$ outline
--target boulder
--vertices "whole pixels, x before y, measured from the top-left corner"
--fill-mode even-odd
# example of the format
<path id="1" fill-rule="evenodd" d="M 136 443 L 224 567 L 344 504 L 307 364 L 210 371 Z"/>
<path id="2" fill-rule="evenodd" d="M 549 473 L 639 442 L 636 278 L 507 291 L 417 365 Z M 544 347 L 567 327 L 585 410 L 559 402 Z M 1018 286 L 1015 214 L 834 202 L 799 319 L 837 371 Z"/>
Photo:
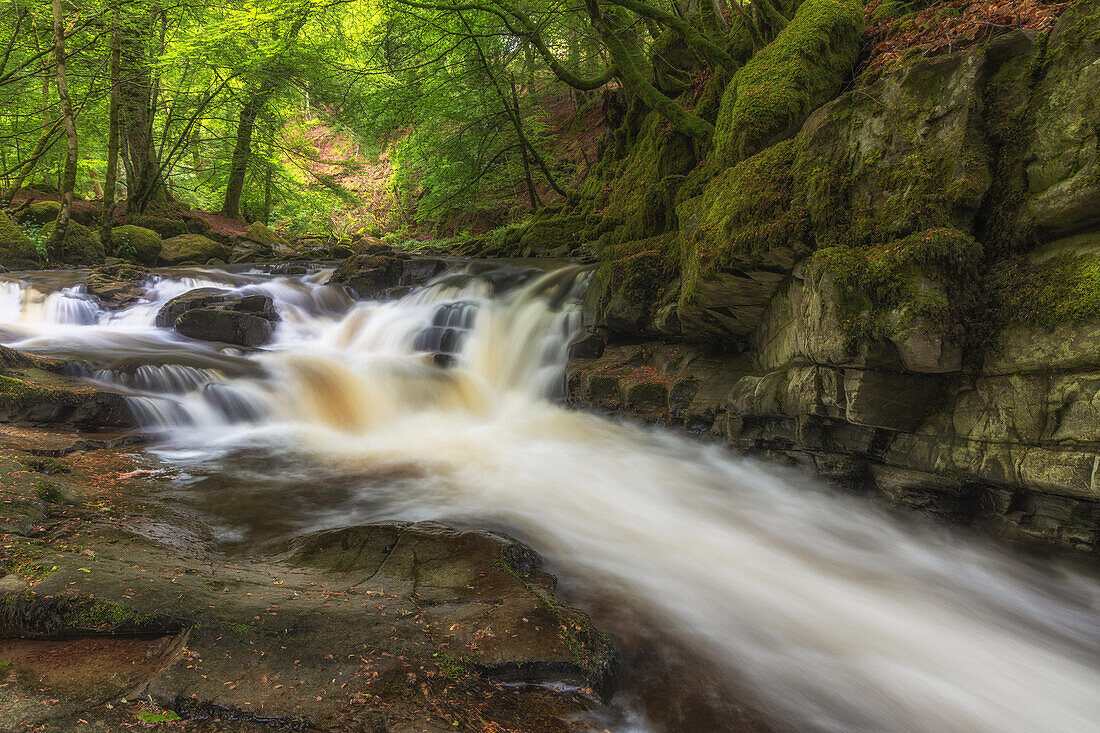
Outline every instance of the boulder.
<path id="1" fill-rule="evenodd" d="M 88 293 L 98 298 L 102 305 L 109 308 L 119 308 L 134 303 L 145 294 L 145 283 L 150 273 L 146 268 L 128 263 L 122 262 L 101 266 L 91 271 L 85 281 L 85 286 Z"/>
<path id="2" fill-rule="evenodd" d="M 216 288 L 200 288 L 176 297 L 164 305 L 157 315 L 155 323 L 160 327 L 171 327 L 183 335 L 196 339 L 254 347 L 263 345 L 269 342 L 274 332 L 275 324 L 279 319 L 271 298 L 264 295 L 246 295 Z"/>
<path id="3" fill-rule="evenodd" d="M 66 229 L 64 240 L 59 248 L 50 252 L 51 260 L 71 265 L 92 266 L 103 264 L 106 254 L 98 233 L 91 229 L 74 221 L 70 221 Z M 52 237 L 57 222 L 50 222 L 43 227 L 42 234 L 48 241 Z"/>
<path id="4" fill-rule="evenodd" d="M 48 200 L 30 202 L 16 212 L 16 218 L 20 224 L 41 226 L 57 219 L 61 208 L 60 202 Z"/>
<path id="5" fill-rule="evenodd" d="M 251 305 L 243 302 L 232 306 L 200 308 L 184 312 L 176 321 L 175 330 L 185 336 L 199 340 L 219 342 L 251 347 L 258 347 L 266 344 L 271 340 L 275 326 L 273 321 L 251 312 L 245 312 Z"/>
<path id="6" fill-rule="evenodd" d="M 157 262 L 163 247 L 161 236 L 155 231 L 131 224 L 113 227 L 111 233 L 112 244 L 115 254 L 120 257 L 134 261 L 147 266 L 155 266 Z"/>
<path id="7" fill-rule="evenodd" d="M 344 260 L 332 277 L 332 282 L 346 285 L 360 297 L 382 297 L 388 291 L 396 288 L 423 284 L 446 269 L 446 262 L 439 258 L 413 256 L 406 253 L 391 250 L 385 254 L 355 255 Z"/>
<path id="8" fill-rule="evenodd" d="M 293 257 L 296 253 L 291 244 L 282 236 L 260 222 L 253 222 L 248 228 L 245 234 L 234 238 L 231 253 L 230 261 L 234 263 L 256 261 L 277 258 Z"/>
<path id="9" fill-rule="evenodd" d="M 163 245 L 159 258 L 160 263 L 169 266 L 178 265 L 186 263 L 200 264 L 216 258 L 227 262 L 230 256 L 230 248 L 200 234 L 189 233 L 170 237 L 164 240 Z"/>
<path id="10" fill-rule="evenodd" d="M 34 243 L 4 212 L 0 212 L 0 266 L 13 270 L 34 269 L 42 267 L 44 263 L 44 259 L 37 249 Z"/>

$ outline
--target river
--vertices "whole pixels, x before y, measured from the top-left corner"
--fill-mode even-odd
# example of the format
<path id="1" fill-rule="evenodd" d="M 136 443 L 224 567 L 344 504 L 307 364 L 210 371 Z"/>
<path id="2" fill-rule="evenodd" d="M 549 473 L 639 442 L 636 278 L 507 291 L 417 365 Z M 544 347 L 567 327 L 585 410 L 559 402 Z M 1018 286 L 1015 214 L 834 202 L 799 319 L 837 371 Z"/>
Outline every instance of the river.
<path id="1" fill-rule="evenodd" d="M 584 272 L 572 267 L 546 272 L 483 264 L 458 268 L 397 301 L 356 301 L 327 281 L 330 271 L 317 267 L 302 275 L 190 270 L 157 271 L 142 302 L 117 311 L 104 311 L 71 273 L 43 273 L 0 280 L 0 342 L 19 350 L 82 362 L 81 376 L 125 389 L 159 456 L 179 468 L 166 497 L 208 518 L 225 553 L 253 553 L 303 531 L 375 521 L 427 519 L 504 531 L 534 546 L 561 579 L 565 598 L 590 612 L 624 647 L 626 667 L 615 727 L 644 730 L 999 731 L 1100 731 L 1100 583 L 1051 560 L 1036 561 L 951 529 L 900 518 L 803 475 L 682 436 L 572 409 L 562 403 L 568 343 L 580 332 Z M 170 297 L 207 285 L 270 295 L 281 317 L 273 342 L 263 350 L 234 349 L 192 340 L 153 324 L 157 311 Z"/>

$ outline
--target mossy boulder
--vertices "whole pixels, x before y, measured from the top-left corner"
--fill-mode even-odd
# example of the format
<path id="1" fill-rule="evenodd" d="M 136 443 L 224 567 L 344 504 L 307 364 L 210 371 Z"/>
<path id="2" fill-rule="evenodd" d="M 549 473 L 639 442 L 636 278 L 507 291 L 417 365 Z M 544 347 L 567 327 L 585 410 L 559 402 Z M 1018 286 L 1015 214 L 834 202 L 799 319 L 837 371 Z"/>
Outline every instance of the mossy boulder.
<path id="1" fill-rule="evenodd" d="M 155 231 L 134 225 L 129 224 L 112 228 L 111 237 L 115 256 L 134 261 L 147 266 L 155 266 L 163 246 L 161 236 Z"/>
<path id="2" fill-rule="evenodd" d="M 230 256 L 230 247 L 208 238 L 200 234 L 189 233 L 174 236 L 164 240 L 159 258 L 160 263 L 169 266 L 179 265 L 184 263 L 201 264 L 213 259 L 228 260 Z"/>
<path id="3" fill-rule="evenodd" d="M 44 259 L 37 249 L 34 243 L 4 212 L 0 212 L 0 266 L 13 270 L 34 269 L 39 268 L 44 264 Z"/>
<path id="4" fill-rule="evenodd" d="M 17 219 L 20 224 L 27 225 L 35 225 L 40 226 L 57 219 L 61 208 L 61 202 L 46 200 L 32 202 L 19 210 L 16 214 Z"/>
<path id="5" fill-rule="evenodd" d="M 594 225 L 584 214 L 573 214 L 534 219 L 519 235 L 516 254 L 524 257 L 539 256 L 567 256 L 573 253 L 581 246 L 595 237 Z"/>
<path id="6" fill-rule="evenodd" d="M 953 351 L 963 343 L 977 310 L 977 274 L 982 258 L 982 247 L 967 233 L 949 227 L 919 232 L 891 242 L 862 248 L 843 246 L 829 247 L 816 252 L 809 266 L 811 272 L 830 273 L 840 298 L 839 309 L 841 325 L 853 340 L 892 341 L 907 361 L 920 362 L 916 352 L 924 349 L 923 341 L 931 337 L 941 344 L 951 344 Z"/>
<path id="7" fill-rule="evenodd" d="M 720 169 L 750 156 L 762 148 L 795 133 L 811 112 L 834 97 L 854 65 L 859 53 L 864 20 L 861 2 L 854 0 L 807 0 L 800 5 L 794 17 L 773 42 L 752 57 L 736 74 L 724 93 L 715 133 L 715 150 L 710 163 Z"/>
<path id="8" fill-rule="evenodd" d="M 154 231 L 163 239 L 167 239 L 189 233 L 189 229 L 187 223 L 181 220 L 146 214 L 134 214 L 127 217 L 128 224 Z"/>
<path id="9" fill-rule="evenodd" d="M 96 297 L 105 307 L 118 308 L 131 304 L 143 297 L 145 290 L 144 285 L 150 275 L 149 271 L 144 267 L 127 262 L 119 262 L 114 264 L 100 266 L 90 272 L 85 281 L 85 286 L 88 293 Z"/>
<path id="10" fill-rule="evenodd" d="M 91 229 L 74 221 L 70 221 L 65 231 L 65 236 L 61 246 L 50 251 L 50 260 L 66 264 L 82 266 L 94 266 L 102 264 L 105 260 L 106 254 L 98 233 Z M 42 234 L 48 241 L 52 240 L 53 234 L 56 227 L 56 222 L 50 222 L 43 227 Z"/>
<path id="11" fill-rule="evenodd" d="M 231 262 L 244 262 L 262 260 L 278 257 L 282 258 L 295 256 L 295 251 L 292 245 L 284 237 L 260 222 L 252 222 L 244 235 L 234 238 L 232 247 Z"/>

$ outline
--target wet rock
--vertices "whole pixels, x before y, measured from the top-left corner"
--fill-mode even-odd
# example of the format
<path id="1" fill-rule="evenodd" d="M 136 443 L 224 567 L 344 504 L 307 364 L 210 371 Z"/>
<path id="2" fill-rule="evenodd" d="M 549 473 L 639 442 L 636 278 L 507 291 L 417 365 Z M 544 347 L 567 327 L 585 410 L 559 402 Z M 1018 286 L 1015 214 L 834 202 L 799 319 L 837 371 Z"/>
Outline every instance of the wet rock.
<path id="1" fill-rule="evenodd" d="M 568 354 L 568 358 L 573 359 L 587 359 L 598 358 L 603 355 L 606 343 L 605 339 L 601 334 L 595 333 L 586 333 L 576 339 L 569 345 Z"/>
<path id="2" fill-rule="evenodd" d="M 112 390 L 80 381 L 64 375 L 65 363 L 36 358 L 5 347 L 0 347 L 0 422 L 24 424 L 69 425 L 91 430 L 132 426 L 133 418 L 124 396 Z"/>
<path id="3" fill-rule="evenodd" d="M 275 325 L 279 318 L 271 297 L 259 294 L 243 294 L 217 288 L 199 288 L 180 295 L 167 302 L 157 314 L 155 324 L 160 327 L 172 327 L 183 335 L 200 340 L 212 341 L 252 347 L 261 346 L 269 342 L 274 332 Z"/>
<path id="4" fill-rule="evenodd" d="M 229 261 L 233 263 L 261 261 L 276 258 L 287 258 L 297 255 L 294 249 L 286 239 L 273 230 L 259 222 L 253 222 L 248 228 L 245 234 L 234 238 Z"/>
<path id="5" fill-rule="evenodd" d="M 415 256 L 391 249 L 389 252 L 378 254 L 360 254 L 345 259 L 333 275 L 332 282 L 346 285 L 362 298 L 383 296 L 389 289 L 422 284 L 446 270 L 446 261 L 436 258 Z"/>
<path id="6" fill-rule="evenodd" d="M 117 309 L 134 303 L 143 297 L 145 292 L 145 284 L 150 274 L 146 268 L 124 262 L 105 265 L 91 271 L 85 281 L 87 292 L 97 298 L 104 307 Z"/>
<path id="7" fill-rule="evenodd" d="M 190 233 L 178 235 L 164 240 L 159 259 L 161 264 L 171 266 L 187 263 L 200 264 L 216 258 L 224 261 L 230 259 L 230 248 L 225 245 L 199 234 Z"/>
<path id="8" fill-rule="evenodd" d="M 252 347 L 264 346 L 271 340 L 275 326 L 273 321 L 249 312 L 241 312 L 242 303 L 230 306 L 198 308 L 184 312 L 176 321 L 174 329 L 182 335 L 201 340 L 212 341 Z"/>

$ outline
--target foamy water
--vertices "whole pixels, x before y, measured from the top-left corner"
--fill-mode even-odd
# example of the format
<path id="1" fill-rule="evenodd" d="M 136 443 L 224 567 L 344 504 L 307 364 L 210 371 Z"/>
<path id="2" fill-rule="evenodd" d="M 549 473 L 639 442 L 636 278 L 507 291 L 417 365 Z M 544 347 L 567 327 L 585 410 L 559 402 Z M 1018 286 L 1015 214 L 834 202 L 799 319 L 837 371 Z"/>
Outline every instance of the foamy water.
<path id="1" fill-rule="evenodd" d="M 567 268 L 503 293 L 486 278 L 451 274 L 397 302 L 354 302 L 326 282 L 326 271 L 299 278 L 214 275 L 151 281 L 147 301 L 117 313 L 104 312 L 76 286 L 53 290 L 9 282 L 0 286 L 0 318 L 8 346 L 87 360 L 86 375 L 133 391 L 136 413 L 163 438 L 162 455 L 194 472 L 225 470 L 241 454 L 277 457 L 280 468 L 256 459 L 247 466 L 248 481 L 290 486 L 299 508 L 322 489 L 309 479 L 312 465 L 329 477 L 344 476 L 352 497 L 300 521 L 299 530 L 366 520 L 435 518 L 506 529 L 535 546 L 573 583 L 639 608 L 655 632 L 721 671 L 715 685 L 747 695 L 777 730 L 890 731 L 1100 731 L 1100 584 L 1051 565 L 1041 570 L 946 529 L 913 526 L 820 486 L 805 476 L 731 455 L 722 448 L 568 409 L 561 405 L 567 345 L 579 333 L 583 273 Z M 212 283 L 272 295 L 283 319 L 269 348 L 248 353 L 193 341 L 152 325 L 156 310 L 173 294 Z M 300 480 L 280 474 L 287 461 L 299 461 Z M 242 518 L 235 537 L 264 530 Z M 441 369 L 435 352 L 449 352 Z"/>

